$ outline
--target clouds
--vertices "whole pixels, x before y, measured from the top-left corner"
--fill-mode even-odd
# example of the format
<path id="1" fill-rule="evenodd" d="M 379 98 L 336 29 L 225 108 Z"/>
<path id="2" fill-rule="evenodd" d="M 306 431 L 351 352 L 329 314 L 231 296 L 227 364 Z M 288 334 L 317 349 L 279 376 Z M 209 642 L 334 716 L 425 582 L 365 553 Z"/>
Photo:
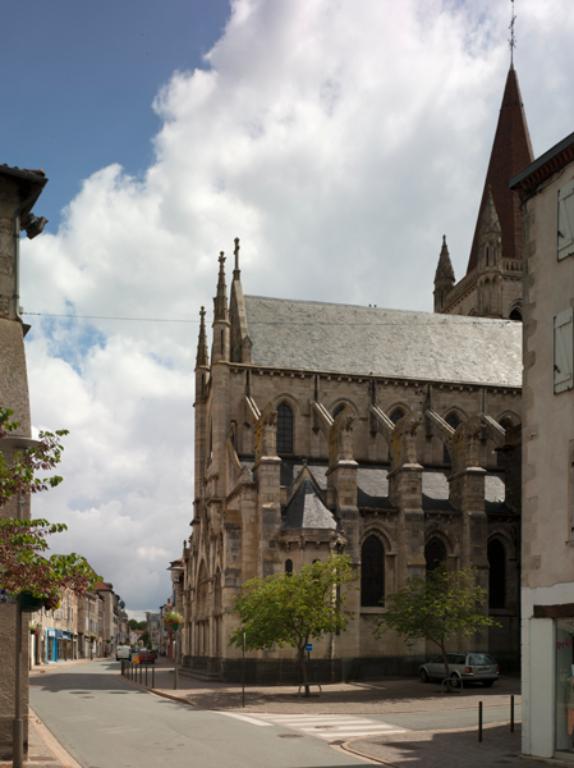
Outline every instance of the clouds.
<path id="1" fill-rule="evenodd" d="M 508 64 L 508 8 L 506 3 L 367 0 L 237 0 L 225 30 L 201 70 L 174 73 L 153 104 L 162 126 L 153 140 L 155 161 L 140 178 L 129 177 L 119 165 L 107 166 L 84 181 L 80 192 L 68 205 L 60 231 L 23 245 L 23 303 L 32 311 L 196 320 L 200 304 L 209 305 L 215 289 L 218 250 L 231 250 L 233 237 L 240 236 L 243 283 L 247 293 L 351 302 L 414 309 L 431 309 L 432 283 L 442 235 L 446 231 L 457 277 L 464 271 Z M 193 511 L 193 370 L 197 324 L 95 321 L 35 322 L 28 349 L 34 423 L 71 428 L 64 466 L 65 484 L 36 503 L 36 511 L 71 523 L 65 544 L 85 553 L 134 609 L 152 608 L 167 596 L 167 561 L 178 556 Z M 559 0 L 523 0 L 519 8 L 517 66 L 536 153 L 572 130 L 573 111 L 566 74 L 573 69 L 574 9 Z"/>

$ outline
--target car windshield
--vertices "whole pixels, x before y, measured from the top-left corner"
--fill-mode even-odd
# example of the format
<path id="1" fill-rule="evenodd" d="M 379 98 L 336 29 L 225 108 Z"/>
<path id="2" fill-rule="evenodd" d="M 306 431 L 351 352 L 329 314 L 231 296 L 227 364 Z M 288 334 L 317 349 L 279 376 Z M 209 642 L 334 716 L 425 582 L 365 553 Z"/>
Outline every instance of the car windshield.
<path id="1" fill-rule="evenodd" d="M 486 654 L 470 654 L 468 658 L 468 664 L 471 666 L 488 666 L 496 664 L 495 660 L 490 656 Z"/>

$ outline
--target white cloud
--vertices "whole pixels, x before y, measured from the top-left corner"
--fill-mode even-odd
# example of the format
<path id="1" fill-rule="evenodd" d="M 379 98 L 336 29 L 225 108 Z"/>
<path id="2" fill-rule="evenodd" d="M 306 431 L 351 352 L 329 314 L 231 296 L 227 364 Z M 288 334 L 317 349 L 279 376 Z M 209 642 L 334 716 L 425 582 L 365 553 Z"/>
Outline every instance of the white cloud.
<path id="1" fill-rule="evenodd" d="M 237 0 L 226 30 L 209 55 L 205 70 L 175 73 L 154 102 L 163 125 L 154 140 L 156 160 L 141 179 L 130 178 L 115 164 L 86 179 L 57 235 L 46 235 L 23 247 L 23 301 L 29 310 L 137 317 L 196 318 L 200 304 L 210 305 L 215 286 L 217 252 L 239 234 L 245 292 L 424 309 L 431 309 L 432 283 L 442 232 L 446 232 L 458 277 L 464 270 L 508 63 L 508 5 L 484 0 L 463 3 L 434 0 L 312 0 Z M 167 562 L 179 555 L 192 512 L 193 368 L 197 325 L 133 322 L 92 321 L 81 324 L 36 322 L 28 348 L 34 422 L 71 428 L 62 470 L 67 482 L 35 504 L 36 510 L 71 524 L 60 543 L 84 552 L 133 609 L 155 608 L 168 594 Z M 573 69 L 574 5 L 558 0 L 521 0 L 516 61 L 535 148 L 538 155 L 572 129 L 574 115 L 568 75 Z"/>

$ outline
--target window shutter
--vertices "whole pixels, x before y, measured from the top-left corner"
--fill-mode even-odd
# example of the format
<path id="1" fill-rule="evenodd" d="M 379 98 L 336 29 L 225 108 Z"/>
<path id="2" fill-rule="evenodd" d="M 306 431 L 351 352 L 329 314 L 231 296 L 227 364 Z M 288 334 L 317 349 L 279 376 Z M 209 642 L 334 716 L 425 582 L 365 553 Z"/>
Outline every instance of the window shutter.
<path id="1" fill-rule="evenodd" d="M 574 388 L 574 310 L 570 308 L 554 316 L 554 392 L 557 393 Z"/>
<path id="2" fill-rule="evenodd" d="M 574 256 L 574 181 L 559 191 L 558 196 L 558 261 L 570 256 Z"/>

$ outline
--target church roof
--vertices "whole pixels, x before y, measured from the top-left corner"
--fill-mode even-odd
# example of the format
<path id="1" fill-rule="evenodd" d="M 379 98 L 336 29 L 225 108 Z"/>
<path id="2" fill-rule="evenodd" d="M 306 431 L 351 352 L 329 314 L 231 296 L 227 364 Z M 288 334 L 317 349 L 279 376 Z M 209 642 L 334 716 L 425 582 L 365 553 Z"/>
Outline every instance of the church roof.
<path id="1" fill-rule="evenodd" d="M 488 168 L 467 269 L 467 274 L 478 265 L 478 234 L 483 211 L 487 203 L 490 188 L 502 230 L 502 251 L 504 258 L 517 259 L 522 258 L 522 227 L 519 198 L 517 194 L 509 189 L 509 180 L 532 162 L 533 156 L 530 138 L 516 72 L 512 66 L 508 73 Z"/>
<path id="2" fill-rule="evenodd" d="M 522 370 L 521 324 L 513 321 L 316 302 L 245 296 L 248 332 L 252 343 L 252 362 L 256 365 L 284 369 L 414 379 L 418 380 L 515 387 L 521 387 Z"/>
<path id="3" fill-rule="evenodd" d="M 311 474 L 305 466 L 302 471 L 303 475 L 296 482 L 296 488 L 284 509 L 283 518 L 283 528 L 288 529 L 312 529 L 335 530 L 337 526 L 336 520 L 331 512 L 322 501 L 320 489 L 315 483 Z"/>

